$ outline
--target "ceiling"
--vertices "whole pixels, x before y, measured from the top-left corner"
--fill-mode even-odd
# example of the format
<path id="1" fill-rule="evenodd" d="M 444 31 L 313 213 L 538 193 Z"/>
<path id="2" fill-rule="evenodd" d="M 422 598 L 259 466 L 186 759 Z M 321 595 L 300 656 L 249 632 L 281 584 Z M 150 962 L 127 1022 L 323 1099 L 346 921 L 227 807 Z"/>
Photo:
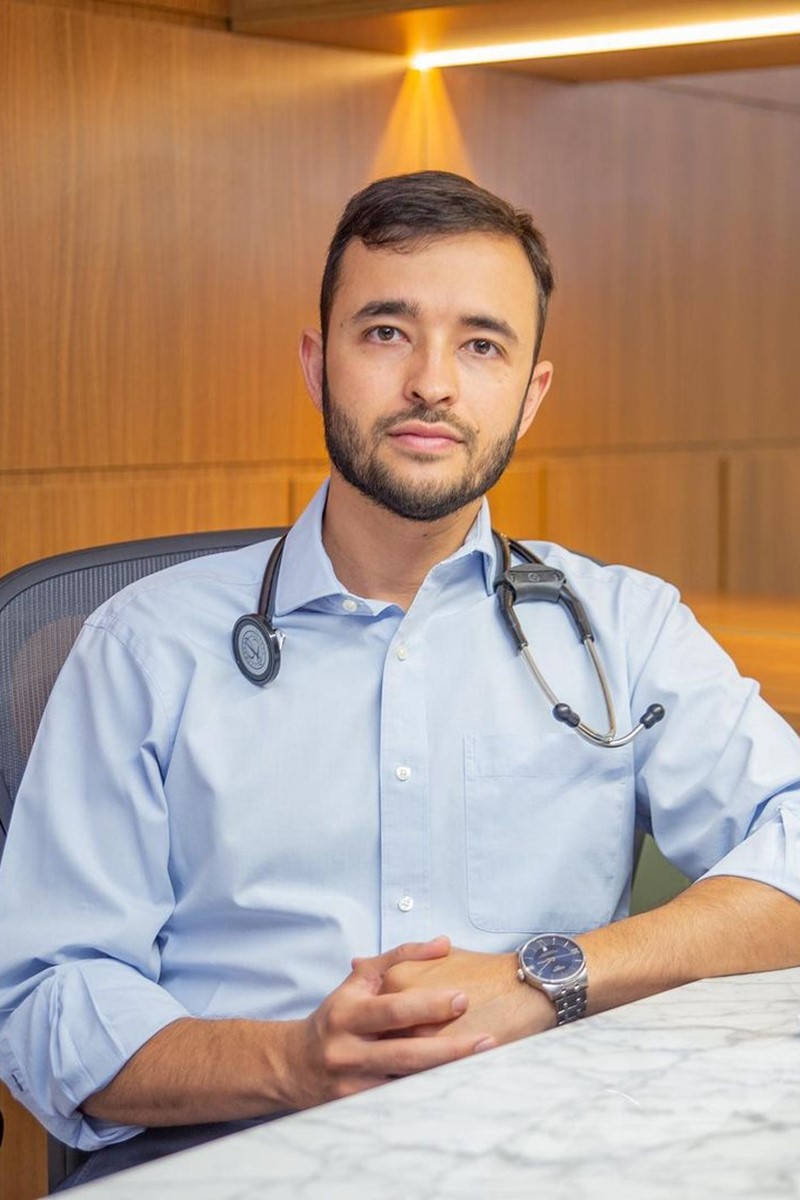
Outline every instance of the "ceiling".
<path id="1" fill-rule="evenodd" d="M 798 0 L 654 0 L 503 0 L 493 3 L 464 0 L 444 6 L 433 0 L 418 0 L 412 5 L 396 0 L 233 0 L 232 27 L 237 32 L 409 56 L 417 52 L 511 42 L 768 15 L 800 11 Z M 503 68 L 568 80 L 610 79 L 733 70 L 800 64 L 800 35 L 757 40 L 586 55 L 503 64 Z"/>

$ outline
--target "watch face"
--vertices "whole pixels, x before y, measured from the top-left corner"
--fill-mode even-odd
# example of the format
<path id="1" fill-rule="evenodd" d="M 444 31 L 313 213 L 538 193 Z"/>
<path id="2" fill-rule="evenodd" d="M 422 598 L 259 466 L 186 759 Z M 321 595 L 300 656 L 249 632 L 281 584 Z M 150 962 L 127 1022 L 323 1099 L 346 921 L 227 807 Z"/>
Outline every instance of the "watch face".
<path id="1" fill-rule="evenodd" d="M 521 952 L 522 963 L 535 977 L 545 983 L 560 983 L 579 973 L 584 965 L 584 956 L 579 946 L 571 938 L 561 935 L 543 935 L 529 941 Z"/>

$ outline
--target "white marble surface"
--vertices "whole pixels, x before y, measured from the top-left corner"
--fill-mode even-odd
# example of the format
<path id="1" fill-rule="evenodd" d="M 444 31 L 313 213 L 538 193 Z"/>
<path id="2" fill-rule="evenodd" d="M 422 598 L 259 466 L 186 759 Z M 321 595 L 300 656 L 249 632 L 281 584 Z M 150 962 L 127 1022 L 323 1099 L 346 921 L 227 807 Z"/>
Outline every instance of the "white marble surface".
<path id="1" fill-rule="evenodd" d="M 427 1200 L 435 1198 L 607 1198 L 611 1200 L 672 1200 L 698 1197 L 800 1198 L 800 968 L 789 971 L 705 981 L 342 1101 L 284 1119 L 71 1191 L 70 1197 L 119 1200 Z"/>

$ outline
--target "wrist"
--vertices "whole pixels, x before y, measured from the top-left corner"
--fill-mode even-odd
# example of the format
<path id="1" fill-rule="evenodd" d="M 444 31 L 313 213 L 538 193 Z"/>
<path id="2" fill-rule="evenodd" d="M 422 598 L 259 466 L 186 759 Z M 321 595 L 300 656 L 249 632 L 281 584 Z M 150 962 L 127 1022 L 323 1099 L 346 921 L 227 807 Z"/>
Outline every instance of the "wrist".
<path id="1" fill-rule="evenodd" d="M 557 1025 L 570 1023 L 583 1017 L 587 1010 L 588 972 L 586 958 L 580 944 L 568 935 L 556 933 L 534 934 L 519 947 L 517 975 L 522 984 L 545 996 L 553 1008 Z"/>
<path id="2" fill-rule="evenodd" d="M 514 951 L 502 956 L 506 960 L 504 967 L 510 980 L 509 988 L 516 1001 L 518 1013 L 518 1037 L 524 1037 L 543 1032 L 556 1026 L 557 1018 L 554 1004 L 545 993 L 520 980 L 519 975 L 519 960 L 518 951 Z"/>
<path id="3" fill-rule="evenodd" d="M 260 1099 L 263 1104 L 265 1113 L 295 1110 L 312 1106 L 316 1101 L 307 1093 L 305 1065 L 308 1061 L 309 1029 L 307 1020 L 256 1022 L 260 1029 L 258 1061 L 258 1082 Z"/>

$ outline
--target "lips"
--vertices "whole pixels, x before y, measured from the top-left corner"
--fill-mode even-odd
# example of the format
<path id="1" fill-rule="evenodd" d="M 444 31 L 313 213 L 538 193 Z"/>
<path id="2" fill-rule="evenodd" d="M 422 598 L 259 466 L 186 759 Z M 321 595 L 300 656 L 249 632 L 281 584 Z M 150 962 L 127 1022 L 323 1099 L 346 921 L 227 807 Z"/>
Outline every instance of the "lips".
<path id="1" fill-rule="evenodd" d="M 388 431 L 388 435 L 400 445 L 416 451 L 431 452 L 450 449 L 455 445 L 461 444 L 464 440 L 462 436 L 450 426 L 442 422 L 431 424 L 413 421 L 398 424 Z"/>

